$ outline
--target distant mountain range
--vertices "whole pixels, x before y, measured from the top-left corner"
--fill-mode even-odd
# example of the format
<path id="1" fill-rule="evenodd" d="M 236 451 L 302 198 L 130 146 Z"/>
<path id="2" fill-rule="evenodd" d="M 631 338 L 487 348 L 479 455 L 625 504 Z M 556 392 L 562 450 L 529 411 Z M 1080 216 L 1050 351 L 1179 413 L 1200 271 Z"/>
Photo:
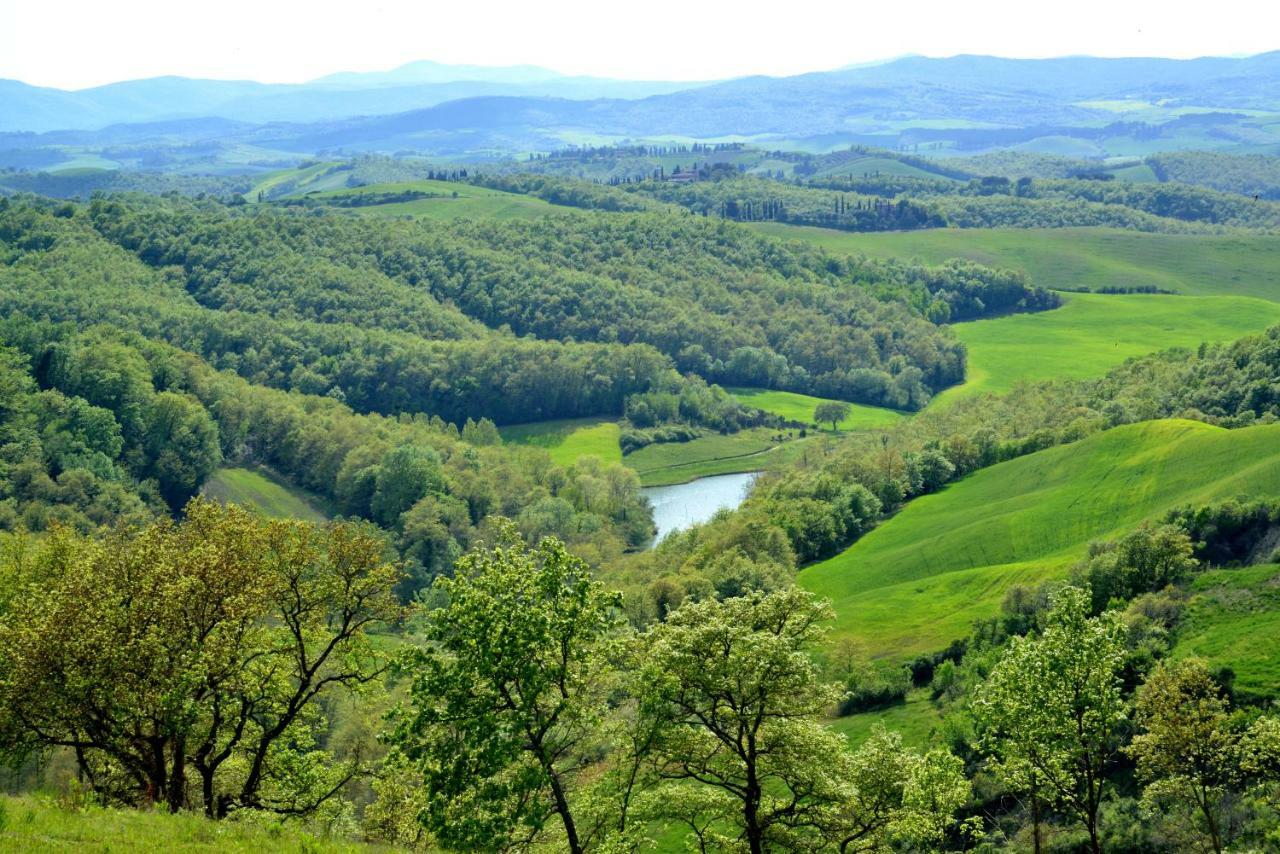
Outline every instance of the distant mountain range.
<path id="1" fill-rule="evenodd" d="M 690 82 L 636 81 L 565 75 L 533 66 L 487 67 L 443 64 L 421 60 L 386 72 L 343 72 L 301 84 L 275 84 L 168 77 L 149 78 L 72 91 L 33 86 L 14 80 L 0 80 L 0 131 L 92 130 L 115 124 L 129 124 L 199 117 L 217 117 L 249 122 L 314 122 L 364 115 L 404 112 L 462 98 L 498 95 L 583 99 L 636 98 L 684 90 L 701 84 Z"/>
<path id="2" fill-rule="evenodd" d="M 1054 137 L 1090 138 L 1144 124 L 1207 140 L 1205 147 L 1280 145 L 1280 55 L 1280 51 L 1244 58 L 1206 58 L 1190 60 L 1069 58 L 1029 60 L 966 55 L 940 59 L 910 56 L 887 62 L 783 78 L 749 77 L 711 83 L 628 81 L 566 76 L 531 66 L 492 68 L 416 62 L 388 72 L 335 74 L 306 84 L 289 85 L 163 77 L 73 91 L 34 87 L 15 81 L 0 81 L 0 131 L 0 151 L 130 144 L 249 146 L 276 152 L 409 150 L 437 154 L 530 150 L 558 146 L 575 139 L 729 138 L 845 140 L 897 145 L 943 140 L 962 148 Z"/>

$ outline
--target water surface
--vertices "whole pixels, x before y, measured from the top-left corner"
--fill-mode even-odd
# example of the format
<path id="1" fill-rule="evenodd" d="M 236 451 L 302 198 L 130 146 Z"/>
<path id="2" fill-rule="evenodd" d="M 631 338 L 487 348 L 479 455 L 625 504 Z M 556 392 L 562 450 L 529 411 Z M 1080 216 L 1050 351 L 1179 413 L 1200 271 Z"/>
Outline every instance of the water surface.
<path id="1" fill-rule="evenodd" d="M 658 533 L 655 542 L 668 534 L 708 520 L 719 510 L 737 508 L 745 498 L 751 484 L 760 472 L 749 472 L 700 478 L 689 483 L 667 486 L 649 487 L 642 490 L 651 503 Z"/>

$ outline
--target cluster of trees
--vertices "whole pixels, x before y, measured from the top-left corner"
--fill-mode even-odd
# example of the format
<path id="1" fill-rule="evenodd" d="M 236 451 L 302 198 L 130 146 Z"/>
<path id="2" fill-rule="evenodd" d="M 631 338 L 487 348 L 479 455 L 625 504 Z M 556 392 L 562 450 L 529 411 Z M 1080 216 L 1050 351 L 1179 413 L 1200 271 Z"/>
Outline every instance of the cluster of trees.
<path id="1" fill-rule="evenodd" d="M 1280 200 L 1280 157 L 1264 154 L 1226 154 L 1214 152 L 1161 152 L 1145 159 L 1160 181 L 1172 181 L 1203 186 L 1225 192 L 1275 201 Z"/>
<path id="2" fill-rule="evenodd" d="M 517 172 L 473 178 L 471 183 L 498 190 L 537 197 L 554 204 L 577 208 L 616 212 L 634 212 L 659 209 L 661 204 L 644 197 L 617 191 L 608 186 L 585 180 L 576 180 L 529 172 Z"/>
<path id="3" fill-rule="evenodd" d="M 137 522 L 180 508 L 222 460 L 215 420 L 198 400 L 153 375 L 146 362 L 130 349 L 107 341 L 66 341 L 43 352 L 37 362 L 12 347 L 0 345 L 0 526 L 44 530 L 56 523 L 83 531 L 104 525 Z"/>
<path id="4" fill-rule="evenodd" d="M 842 193 L 806 187 L 755 177 L 737 177 L 736 173 L 727 180 L 702 181 L 684 184 L 646 182 L 624 186 L 626 190 L 678 205 L 699 214 L 741 221 L 776 221 L 802 225 L 817 225 L 861 231 L 900 230 L 943 226 L 947 222 L 927 207 L 907 199 L 891 200 L 870 196 L 847 197 Z"/>
<path id="5" fill-rule="evenodd" d="M 325 529 L 294 522 L 266 522 L 245 510 L 197 501 L 187 507 L 183 522 L 159 521 L 139 530 L 123 529 L 103 539 L 82 538 L 64 529 L 25 547 L 18 559 L 10 549 L 0 571 L 0 752 L 13 761 L 50 748 L 68 750 L 87 785 L 104 801 L 140 806 L 162 804 L 172 811 L 195 808 L 216 819 L 243 808 L 288 814 L 311 814 L 368 769 L 368 742 L 355 730 L 343 739 L 331 731 L 321 709 L 338 692 L 373 684 L 388 665 L 369 640 L 370 629 L 392 625 L 401 615 L 392 591 L 399 569 L 385 560 L 386 543 L 355 525 L 338 525 Z"/>
<path id="6" fill-rule="evenodd" d="M 14 366 L 41 365 L 34 378 L 16 370 L 7 386 L 15 390 L 3 422 L 22 443 L 12 445 L 15 463 L 8 471 L 6 527 L 42 529 L 57 519 L 85 528 L 149 518 L 155 509 L 178 511 L 222 460 L 266 465 L 325 500 L 338 514 L 373 521 L 388 532 L 407 565 L 397 590 L 409 601 L 487 531 L 497 513 L 512 518 L 528 537 L 556 535 L 599 564 L 646 543 L 654 531 L 649 508 L 633 471 L 586 457 L 569 469 L 553 466 L 542 450 L 503 446 L 491 421 L 467 422 L 461 430 L 437 417 L 360 415 L 332 397 L 303 395 L 254 385 L 231 373 L 215 371 L 197 357 L 164 344 L 106 328 L 86 331 L 16 318 L 7 323 L 2 337 L 22 351 L 9 357 Z M 37 392 L 35 379 L 52 387 Z"/>
<path id="7" fill-rule="evenodd" d="M 1025 156 L 1008 153 L 962 162 L 968 171 L 930 167 L 937 175 L 835 174 L 789 182 L 727 173 L 714 180 L 687 184 L 644 182 L 624 185 L 625 194 L 653 197 L 701 214 L 743 221 L 774 221 L 867 231 L 949 226 L 962 228 L 1107 226 L 1166 233 L 1214 233 L 1235 228 L 1272 231 L 1280 226 L 1280 209 L 1263 190 L 1243 193 L 1234 186 L 1215 188 L 1165 180 L 1159 184 L 1118 181 L 1089 162 L 1042 156 Z M 1260 157 L 1264 162 L 1243 167 L 1247 175 L 1274 165 L 1275 158 Z"/>
<path id="8" fill-rule="evenodd" d="M 1185 528 L 1150 524 L 1092 550 L 1068 582 L 1010 589 L 1003 612 L 928 669 L 859 664 L 834 682 L 823 634 L 830 608 L 787 582 L 705 590 L 638 624 L 627 600 L 595 579 L 588 565 L 553 537 L 530 545 L 513 524 L 501 521 L 436 584 L 430 605 L 412 615 L 389 592 L 403 569 L 372 525 L 268 521 L 244 510 L 195 500 L 178 523 L 167 519 L 93 539 L 65 529 L 0 550 L 0 750 L 9 762 L 66 750 L 94 796 L 111 803 L 202 812 L 215 819 L 259 811 L 289 816 L 358 816 L 363 835 L 413 847 L 461 850 L 547 846 L 576 852 L 643 850 L 657 833 L 678 834 L 702 850 L 869 852 L 891 850 L 1223 850 L 1270 844 L 1280 817 L 1280 719 L 1238 699 L 1202 661 L 1171 656 L 1183 588 L 1201 567 Z M 940 745 L 918 752 L 881 727 L 854 747 L 823 718 L 892 704 L 912 680 L 928 685 L 945 718 Z M 1222 507 L 1183 511 L 1188 518 L 1239 518 L 1239 511 Z M 403 635 L 401 656 L 388 658 L 389 635 Z"/>
<path id="9" fill-rule="evenodd" d="M 919 408 L 936 391 L 964 378 L 963 346 L 929 321 L 1039 305 L 1046 299 L 1019 276 L 966 264 L 931 268 L 833 256 L 801 245 L 784 246 L 731 225 L 669 214 L 549 217 L 537 223 L 408 223 L 258 211 L 251 214 L 212 204 L 113 199 L 57 211 L 33 202 L 8 203 L 0 214 L 14 280 L 39 283 L 4 289 L 7 310 L 86 323 L 104 320 L 166 339 L 260 383 L 341 396 L 361 410 L 428 412 L 455 422 L 486 416 L 500 422 L 621 412 L 626 396 L 647 390 L 675 364 L 714 383 L 776 387 L 901 408 Z"/>
<path id="10" fill-rule="evenodd" d="M 1164 524 L 1146 523 L 1115 541 L 1094 544 L 1066 582 L 1008 589 L 1002 615 L 975 625 L 974 634 L 925 666 L 911 667 L 916 684 L 928 684 L 946 720 L 944 727 L 953 752 L 980 763 L 995 785 L 983 794 L 1009 843 L 1032 850 L 1234 850 L 1273 846 L 1276 829 L 1276 718 L 1268 714 L 1272 697 L 1237 694 L 1230 668 L 1211 671 L 1203 661 L 1173 654 L 1189 588 L 1205 565 L 1196 554 L 1218 553 L 1236 537 L 1232 528 L 1201 527 L 1198 543 L 1181 523 L 1187 520 L 1237 520 L 1260 513 L 1229 503 L 1175 511 Z"/>

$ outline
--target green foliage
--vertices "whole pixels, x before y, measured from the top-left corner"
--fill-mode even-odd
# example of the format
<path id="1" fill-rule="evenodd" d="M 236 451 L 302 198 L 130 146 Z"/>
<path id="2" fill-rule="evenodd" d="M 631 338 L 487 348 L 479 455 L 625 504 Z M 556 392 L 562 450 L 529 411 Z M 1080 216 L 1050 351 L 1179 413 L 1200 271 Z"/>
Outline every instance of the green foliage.
<path id="1" fill-rule="evenodd" d="M 849 417 L 851 410 L 850 404 L 836 401 L 820 403 L 816 406 L 813 415 L 814 423 L 830 423 L 833 431 L 837 428 L 838 424 Z"/>
<path id="2" fill-rule="evenodd" d="M 933 269 L 858 262 L 761 240 L 743 229 L 672 214 L 560 216 L 533 223 L 462 222 L 446 223 L 375 222 L 337 215 L 246 214 L 216 205 L 97 200 L 83 217 L 59 218 L 25 205 L 12 206 L 2 230 L 23 247 L 17 260 L 25 277 L 91 280 L 70 299 L 48 306 L 48 287 L 11 294 L 9 306 L 73 321 L 90 316 L 161 336 L 258 381 L 321 394 L 336 389 L 359 410 L 432 412 L 456 423 L 483 415 L 500 423 L 619 412 L 627 395 L 652 387 L 667 368 L 653 349 L 700 366 L 709 381 L 772 385 L 897 406 L 920 406 L 932 392 L 960 379 L 962 353 L 921 314 L 941 293 L 954 294 L 959 302 L 1015 307 L 1033 295 L 1021 277 L 967 266 Z M 139 311 L 121 312 L 119 286 L 110 287 L 113 308 L 104 316 L 102 279 L 129 281 L 135 276 L 154 285 L 129 295 Z M 181 267 L 181 288 L 157 271 Z M 536 344 L 504 333 L 548 339 Z M 877 328 L 899 330 L 876 338 Z"/>
<path id="3" fill-rule="evenodd" d="M 1099 812 L 1107 786 L 1107 772 L 1117 752 L 1126 712 L 1121 690 L 1120 674 L 1125 643 L 1123 629 L 1113 614 L 1091 619 L 1087 591 L 1067 586 L 1054 595 L 1043 634 L 1037 638 L 1014 638 L 982 689 L 974 705 L 982 746 L 997 774 L 1011 786 L 1043 804 L 1058 806 L 1088 832 L 1092 852 L 1100 851 Z"/>
<path id="4" fill-rule="evenodd" d="M 1204 186 L 1221 191 L 1239 194 L 1247 197 L 1258 196 L 1264 199 L 1280 200 L 1280 157 L 1264 154 L 1232 154 L 1202 151 L 1169 151 L 1151 155 L 1146 160 L 1160 181 L 1173 181 Z"/>
<path id="5" fill-rule="evenodd" d="M 1138 776 L 1146 782 L 1142 804 L 1168 828 L 1167 833 L 1185 847 L 1207 845 L 1219 853 L 1232 841 L 1231 825 L 1223 820 L 1229 794 L 1242 780 L 1239 736 L 1229 725 L 1226 701 L 1202 661 L 1191 659 L 1155 668 L 1135 697 L 1136 721 L 1143 731 L 1134 737 L 1128 751 L 1136 760 Z"/>
<path id="6" fill-rule="evenodd" d="M 640 699 L 637 727 L 644 735 L 659 783 L 649 795 L 652 814 L 683 823 L 702 847 L 733 846 L 753 851 L 796 850 L 882 851 L 896 845 L 934 846 L 941 842 L 970 791 L 959 760 L 942 750 L 920 755 L 903 749 L 900 737 L 879 729 L 853 753 L 845 751 L 842 738 L 818 724 L 818 716 L 837 697 L 833 687 L 822 683 L 809 653 L 827 611 L 804 592 L 788 590 L 683 606 L 647 633 L 645 658 L 635 677 Z"/>
<path id="7" fill-rule="evenodd" d="M 0 748 L 9 756 L 58 747 L 74 748 L 79 771 L 102 800 L 138 806 L 158 800 L 174 812 L 196 806 L 215 818 L 243 808 L 306 815 L 333 797 L 362 770 L 359 756 L 335 757 L 320 747 L 326 728 L 319 704 L 341 689 L 353 690 L 376 681 L 385 666 L 368 643 L 367 632 L 400 618 L 390 590 L 400 571 L 384 561 L 385 541 L 351 525 L 320 528 L 299 522 L 263 521 L 245 510 L 196 500 L 188 505 L 183 522 L 160 521 L 140 530 L 121 529 L 100 542 L 59 530 L 36 545 L 7 552 L 5 574 L 17 595 L 0 617 Z"/>
<path id="8" fill-rule="evenodd" d="M 552 538 L 531 549 L 525 546 L 512 526 L 501 528 L 499 543 L 490 550 L 472 552 L 458 562 L 453 578 L 440 578 L 435 586 L 447 603 L 427 615 L 426 637 L 436 645 L 410 659 L 413 708 L 403 716 L 392 738 L 425 781 L 428 795 L 421 820 L 445 846 L 461 848 L 501 848 L 529 835 L 540 836 L 547 822 L 559 818 L 567 850 L 581 852 L 597 830 L 585 825 L 576 806 L 585 757 L 598 739 L 608 691 L 617 598 L 592 581 L 587 566 Z"/>
<path id="9" fill-rule="evenodd" d="M 1193 541 L 1184 529 L 1176 525 L 1155 526 L 1145 522 L 1135 530 L 1112 542 L 1090 544 L 1088 556 L 1081 572 L 1085 585 L 1091 592 L 1093 613 L 1100 613 L 1114 601 L 1125 602 L 1145 593 L 1158 592 L 1183 580 L 1200 567 L 1193 555 Z"/>

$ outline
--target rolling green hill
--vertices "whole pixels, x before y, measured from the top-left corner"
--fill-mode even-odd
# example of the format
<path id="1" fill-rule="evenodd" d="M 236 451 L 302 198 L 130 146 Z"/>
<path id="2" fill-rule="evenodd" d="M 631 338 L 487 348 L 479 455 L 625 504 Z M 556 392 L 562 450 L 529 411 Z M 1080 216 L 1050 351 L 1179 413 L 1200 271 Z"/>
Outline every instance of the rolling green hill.
<path id="1" fill-rule="evenodd" d="M 1249 297 L 1211 296 L 1068 294 L 1060 309 L 957 324 L 952 328 L 968 348 L 967 382 L 938 394 L 933 405 L 976 393 L 1008 391 L 1019 381 L 1099 376 L 1129 358 L 1175 347 L 1193 348 L 1204 342 L 1227 342 L 1280 322 L 1280 303 Z"/>
<path id="2" fill-rule="evenodd" d="M 1028 229 L 939 229 L 903 232 L 856 233 L 762 222 L 751 227 L 780 237 L 799 239 L 836 251 L 879 257 L 918 258 L 930 264 L 958 257 L 989 265 L 1023 270 L 1037 286 L 1054 289 L 1091 289 L 1150 287 L 1192 295 L 1238 295 L 1280 301 L 1280 235 L 1238 235 L 1224 236 L 1155 234 L 1108 228 Z"/>
<path id="3" fill-rule="evenodd" d="M 1280 487 L 1280 424 L 1231 431 L 1191 421 L 1163 420 L 1119 427 L 1074 444 L 1061 446 L 983 469 L 937 493 L 917 500 L 839 555 L 801 571 L 800 585 L 833 601 L 837 615 L 835 634 L 858 637 L 883 656 L 906 656 L 938 649 L 967 633 L 973 620 L 994 614 L 1008 585 L 1060 575 L 1085 552 L 1088 542 L 1116 535 L 1175 506 L 1236 496 L 1274 494 Z"/>
<path id="4" fill-rule="evenodd" d="M 1021 380 L 1098 376 L 1126 359 L 1167 348 L 1230 340 L 1280 321 L 1280 236 L 1216 236 L 1149 234 L 1102 228 L 1042 230 L 998 229 L 946 229 L 862 234 L 773 224 L 755 224 L 754 228 L 777 236 L 800 239 L 836 251 L 938 263 L 954 257 L 1025 271 L 1035 285 L 1051 288 L 1102 289 L 1150 287 L 1178 294 L 1068 294 L 1061 309 L 957 324 L 953 328 L 969 349 L 967 382 L 938 395 L 936 403 L 975 393 L 1007 391 Z"/>
<path id="5" fill-rule="evenodd" d="M 532 196 L 506 192 L 454 181 L 419 180 L 390 184 L 377 184 L 308 194 L 307 198 L 322 202 L 327 199 L 349 198 L 384 193 L 418 192 L 430 194 L 430 197 L 407 201 L 368 205 L 351 208 L 361 214 L 387 216 L 406 216 L 435 219 L 453 219 L 462 218 L 507 220 L 537 218 L 564 208 Z"/>

